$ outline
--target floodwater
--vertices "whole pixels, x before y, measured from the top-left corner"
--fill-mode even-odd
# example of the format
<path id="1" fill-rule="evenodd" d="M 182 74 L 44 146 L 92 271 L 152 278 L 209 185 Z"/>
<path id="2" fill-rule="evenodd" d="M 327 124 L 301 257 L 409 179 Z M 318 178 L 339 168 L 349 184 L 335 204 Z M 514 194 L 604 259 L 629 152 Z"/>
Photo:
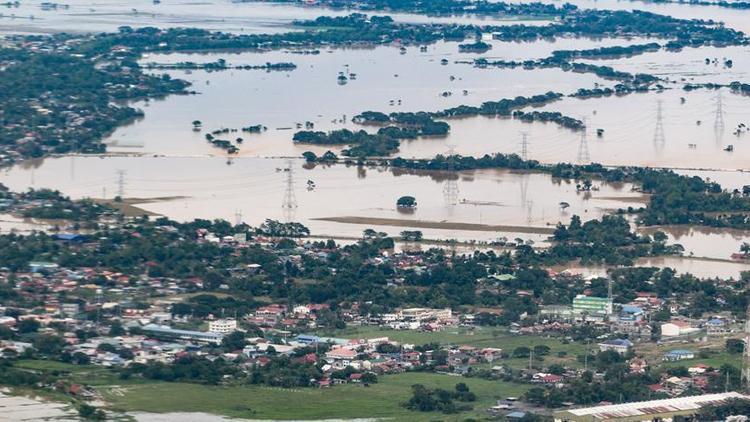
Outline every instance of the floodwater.
<path id="1" fill-rule="evenodd" d="M 731 46 L 722 48 L 716 47 L 684 48 L 678 52 L 663 50 L 649 52 L 631 57 L 614 59 L 590 59 L 578 61 L 592 64 L 612 67 L 617 70 L 633 73 L 647 73 L 679 84 L 688 83 L 715 83 L 728 84 L 735 81 L 743 82 L 747 80 L 750 67 L 750 46 Z M 731 66 L 725 61 L 732 60 Z M 708 58 L 710 63 L 705 63 Z"/>
<path id="2" fill-rule="evenodd" d="M 170 63 L 185 61 L 208 62 L 223 58 L 233 65 L 291 61 L 300 67 L 289 72 L 239 71 L 170 71 L 171 76 L 189 79 L 201 95 L 169 97 L 165 100 L 135 104 L 147 111 L 145 119 L 117 130 L 107 141 L 112 151 L 175 155 L 224 155 L 222 151 L 205 142 L 202 133 L 193 132 L 190 122 L 201 119 L 205 130 L 263 124 L 270 129 L 262 134 L 230 134 L 230 138 L 243 137 L 240 156 L 297 156 L 308 149 L 317 152 L 341 149 L 292 144 L 291 139 L 299 123 L 313 121 L 316 130 L 362 129 L 351 122 L 351 117 L 364 110 L 391 111 L 436 111 L 463 104 L 478 105 L 482 102 L 551 91 L 571 93 L 580 88 L 614 85 L 593 75 L 564 72 L 557 69 L 478 69 L 468 65 L 455 63 L 475 56 L 458 53 L 456 43 L 437 43 L 423 53 L 412 47 L 405 55 L 391 47 L 325 50 L 319 55 L 301 55 L 288 52 L 195 55 L 181 54 L 148 56 L 143 62 Z M 453 146 L 457 153 L 476 156 L 495 152 L 520 153 L 521 131 L 529 134 L 528 157 L 551 163 L 596 161 L 609 165 L 636 165 L 678 168 L 735 170 L 749 167 L 745 133 L 734 134 L 739 124 L 750 124 L 746 111 L 750 97 L 734 94 L 727 89 L 685 92 L 677 82 L 663 92 L 590 99 L 565 98 L 541 108 L 587 120 L 586 140 L 580 133 L 549 123 L 526 123 L 512 119 L 479 117 L 448 120 L 452 127 L 449 137 L 403 141 L 397 156 L 429 159 Z M 521 59 L 546 56 L 557 49 L 594 47 L 595 40 L 562 38 L 554 42 L 540 42 L 529 44 L 494 42 L 490 58 Z M 686 68 L 681 68 L 682 54 L 664 52 L 658 57 L 674 60 L 672 79 L 689 78 L 695 68 L 707 67 L 706 72 L 723 73 L 713 65 L 706 66 L 698 54 L 686 59 Z M 339 71 L 356 73 L 358 78 L 340 87 L 335 79 Z M 728 79 L 743 78 L 746 67 L 739 62 Z M 656 131 L 660 104 L 663 137 Z M 646 41 L 606 40 L 607 45 Z M 633 64 L 633 71 L 649 71 L 644 65 Z M 447 66 L 439 64 L 442 57 L 451 60 Z M 733 152 L 724 151 L 731 144 Z M 690 53 L 701 49 L 685 49 Z M 604 129 L 598 137 L 596 129 Z"/>
<path id="3" fill-rule="evenodd" d="M 237 2 L 230 0 L 162 0 L 160 4 L 154 4 L 152 0 L 68 0 L 58 3 L 70 5 L 68 9 L 42 10 L 42 0 L 23 0 L 18 7 L 1 8 L 0 31 L 11 33 L 86 32 L 116 31 L 119 26 L 128 25 L 135 27 L 149 26 L 162 27 L 188 26 L 228 32 L 280 32 L 295 19 L 313 19 L 320 15 L 337 16 L 350 14 L 351 10 L 337 10 L 269 3 Z M 728 27 L 750 33 L 750 11 L 708 6 L 694 6 L 686 4 L 660 4 L 649 2 L 618 0 L 572 0 L 567 1 L 585 9 L 593 8 L 617 10 L 640 9 L 687 19 L 695 18 L 708 19 L 724 22 Z M 498 25 L 516 23 L 501 18 L 465 16 L 433 17 L 411 14 L 389 13 L 395 20 L 414 23 L 437 22 L 449 22 Z M 523 21 L 524 24 L 539 25 L 549 23 L 545 21 Z"/>
<path id="4" fill-rule="evenodd" d="M 586 220 L 600 217 L 607 212 L 622 207 L 641 207 L 644 199 L 628 185 L 600 185 L 598 192 L 578 193 L 574 183 L 561 182 L 543 174 L 523 174 L 497 170 L 462 172 L 457 180 L 446 181 L 445 176 L 437 173 L 408 173 L 377 168 L 361 168 L 338 165 L 330 167 L 318 166 L 308 169 L 300 159 L 292 161 L 293 174 L 283 170 L 288 165 L 284 159 L 236 158 L 231 166 L 222 158 L 116 157 L 64 157 L 24 163 L 0 175 L 0 182 L 17 191 L 33 187 L 57 189 L 74 198 L 122 195 L 129 198 L 154 198 L 177 197 L 171 200 L 151 202 L 141 205 L 143 209 L 179 220 L 199 218 L 235 220 L 236 212 L 241 212 L 243 221 L 256 226 L 267 218 L 286 219 L 283 208 L 288 178 L 292 178 L 295 209 L 292 219 L 304 223 L 317 235 L 359 236 L 366 227 L 373 227 L 391 234 L 414 227 L 421 228 L 418 222 L 431 222 L 424 230 L 425 237 L 466 240 L 491 240 L 501 237 L 543 240 L 558 221 L 567 221 L 574 213 Z M 396 209 L 396 199 L 406 195 L 415 196 L 419 205 L 412 213 Z M 507 227 L 503 234 L 480 227 L 451 226 L 450 222 Z M 351 217 L 351 224 L 317 219 Z M 535 235 L 524 233 L 530 227 L 543 229 Z M 121 188 L 119 170 L 124 172 Z M 561 210 L 561 201 L 569 205 Z"/>
<path id="5" fill-rule="evenodd" d="M 738 125 L 750 123 L 746 110 L 750 104 L 750 97 L 732 94 L 724 89 L 717 91 L 702 90 L 687 92 L 680 89 L 672 89 L 657 93 L 634 94 L 622 97 L 599 98 L 582 100 L 569 98 L 542 108 L 585 119 L 588 125 L 587 136 L 584 144 L 581 134 L 573 134 L 554 128 L 558 135 L 549 134 L 550 125 L 534 125 L 531 131 L 537 146 L 530 151 L 540 160 L 549 162 L 568 161 L 579 161 L 581 146 L 586 144 L 591 161 L 612 165 L 630 165 L 698 169 L 715 169 L 732 170 L 748 168 L 750 161 L 747 148 L 749 136 L 746 132 L 733 134 Z M 723 129 L 717 123 L 717 103 L 721 101 Z M 658 127 L 660 112 L 662 128 L 660 137 Z M 604 129 L 602 137 L 597 136 L 596 129 Z M 733 153 L 724 150 L 730 145 L 734 147 Z"/>
<path id="6" fill-rule="evenodd" d="M 727 27 L 750 34 L 750 10 L 730 9 L 717 6 L 703 6 L 691 5 L 687 2 L 680 4 L 633 0 L 567 0 L 564 2 L 574 4 L 583 9 L 626 10 L 641 10 L 683 19 L 702 19 L 723 22 Z M 514 2 L 522 2 L 526 0 L 510 0 Z"/>
<path id="7" fill-rule="evenodd" d="M 718 229 L 703 227 L 681 226 L 667 226 L 665 227 L 646 228 L 639 231 L 646 233 L 652 233 L 657 230 L 664 232 L 669 236 L 668 244 L 681 244 L 685 249 L 684 255 L 729 260 L 732 254 L 740 252 L 740 247 L 743 242 L 750 242 L 750 232 L 741 230 L 723 229 Z"/>
<path id="8" fill-rule="evenodd" d="M 700 278 L 719 278 L 726 279 L 730 278 L 739 279 L 743 271 L 750 271 L 750 265 L 739 262 L 733 262 L 715 261 L 691 257 L 686 257 L 670 256 L 672 257 L 650 258 L 644 258 L 637 261 L 635 267 L 645 267 L 672 268 L 680 274 L 691 274 Z M 608 268 L 604 267 L 587 267 L 573 266 L 566 269 L 575 274 L 580 274 L 585 277 L 606 277 Z"/>
<path id="9" fill-rule="evenodd" d="M 48 222 L 46 222 L 30 219 L 21 218 L 8 214 L 0 214 L 0 234 L 11 233 L 29 233 L 33 231 L 40 231 L 49 230 L 55 228 L 56 224 Z"/>
<path id="10" fill-rule="evenodd" d="M 316 130 L 353 129 L 351 117 L 363 111 L 436 111 L 456 106 L 553 91 L 569 94 L 579 89 L 616 84 L 589 74 L 566 73 L 556 69 L 479 69 L 454 62 L 478 57 L 458 52 L 457 43 L 436 43 L 425 52 L 410 46 L 405 55 L 392 47 L 323 50 L 316 56 L 288 52 L 150 55 L 143 62 L 172 63 L 183 61 L 208 62 L 223 58 L 233 65 L 291 61 L 299 67 L 291 72 L 241 71 L 168 71 L 169 75 L 189 80 L 201 95 L 168 97 L 164 100 L 134 103 L 146 112 L 145 118 L 115 131 L 106 141 L 113 152 L 142 154 L 137 157 L 64 157 L 23 163 L 0 175 L 0 181 L 15 190 L 45 187 L 57 189 L 75 198 L 123 196 L 133 198 L 174 197 L 141 204 L 143 209 L 179 220 L 221 218 L 257 224 L 268 218 L 297 220 L 309 226 L 316 235 L 356 237 L 367 227 L 393 234 L 417 225 L 427 238 L 490 241 L 500 237 L 529 239 L 542 245 L 552 225 L 577 213 L 585 219 L 596 218 L 617 207 L 641 206 L 644 201 L 627 186 L 603 186 L 589 198 L 567 183 L 554 181 L 546 175 L 491 171 L 465 172 L 452 182 L 437 174 L 396 174 L 389 170 L 339 166 L 306 168 L 300 160 L 293 160 L 291 210 L 281 210 L 289 178 L 285 160 L 253 157 L 299 156 L 305 150 L 324 152 L 327 148 L 292 144 L 297 123 L 314 122 Z M 725 90 L 683 92 L 682 83 L 748 81 L 748 47 L 709 48 L 662 51 L 624 59 L 593 61 L 623 71 L 652 73 L 672 81 L 665 92 L 583 100 L 569 97 L 541 108 L 587 120 L 586 132 L 574 132 L 549 123 L 524 123 L 511 119 L 478 117 L 450 120 L 451 134 L 444 138 L 403 141 L 398 156 L 428 158 L 451 149 L 463 155 L 521 152 L 521 132 L 528 134 L 527 156 L 545 162 L 599 162 L 611 165 L 637 165 L 675 168 L 684 173 L 710 177 L 731 190 L 750 183 L 750 175 L 740 171 L 750 165 L 746 134 L 733 134 L 738 125 L 748 123 L 748 98 Z M 268 3 L 239 3 L 228 0 L 164 0 L 158 5 L 149 0 L 70 0 L 70 9 L 41 10 L 41 0 L 32 0 L 14 8 L 0 9 L 0 31 L 7 33 L 114 31 L 121 25 L 166 27 L 187 26 L 241 33 L 289 31 L 292 20 L 351 13 L 345 10 L 329 10 Z M 712 18 L 750 34 L 750 10 L 618 0 L 571 0 L 582 8 L 639 9 L 685 18 Z M 563 38 L 529 43 L 490 41 L 494 48 L 482 56 L 492 59 L 520 60 L 546 57 L 554 50 L 646 43 L 651 39 L 609 39 L 601 40 Z M 671 240 L 685 246 L 686 254 L 726 260 L 746 238 L 742 232 L 666 228 Z M 671 257 L 641 261 L 640 265 L 666 265 L 701 276 L 737 276 L 748 264 Z M 231 134 L 225 138 L 244 137 L 238 156 L 227 166 L 224 152 L 205 142 L 204 131 L 262 124 L 270 129 L 263 134 Z M 514 22 L 470 17 L 429 17 L 407 14 L 391 14 L 397 21 L 506 24 Z M 416 195 L 419 205 L 413 213 L 398 212 L 394 201 L 402 195 Z M 25 222 L 8 219 L 0 229 L 29 229 Z M 357 78 L 339 86 L 336 76 L 339 72 L 356 73 Z M 204 133 L 192 131 L 191 121 L 202 120 Z M 723 57 L 734 60 L 731 68 L 723 66 Z M 705 58 L 718 59 L 718 64 L 705 64 Z"/>
<path id="11" fill-rule="evenodd" d="M 426 53 L 412 46 L 405 55 L 392 47 L 323 50 L 320 55 L 305 55 L 276 51 L 270 53 L 150 55 L 142 62 L 169 63 L 188 61 L 204 63 L 223 58 L 233 65 L 260 64 L 267 62 L 293 62 L 299 67 L 292 71 L 276 72 L 233 70 L 217 72 L 195 71 L 169 71 L 171 76 L 191 81 L 200 95 L 172 96 L 162 101 L 139 102 L 135 105 L 145 110 L 146 118 L 116 131 L 108 139 L 111 151 L 141 151 L 170 155 L 223 154 L 204 140 L 203 134 L 192 131 L 191 121 L 201 120 L 206 131 L 223 127 L 236 128 L 262 123 L 270 129 L 265 134 L 243 136 L 246 142 L 240 148 L 240 155 L 261 156 L 297 156 L 311 147 L 291 145 L 296 123 L 313 122 L 316 130 L 352 129 L 363 128 L 351 123 L 351 117 L 363 111 L 430 111 L 524 95 L 531 96 L 549 91 L 572 92 L 583 86 L 592 86 L 602 80 L 592 75 L 568 73 L 555 69 L 546 69 L 533 72 L 505 69 L 484 70 L 453 62 L 477 57 L 458 52 L 458 43 L 440 43 L 429 46 Z M 519 59 L 548 55 L 552 50 L 570 48 L 578 44 L 593 46 L 599 41 L 584 39 L 561 39 L 554 42 L 541 42 L 528 44 L 493 42 L 492 56 Z M 426 147 L 425 156 L 434 156 L 434 145 L 441 153 L 447 148 L 440 138 L 415 142 Z M 356 79 L 342 86 L 337 83 L 338 72 L 356 73 Z M 607 40 L 606 44 L 617 45 L 624 40 Z M 441 66 L 443 57 L 451 62 Z M 456 131 L 454 137 L 462 137 L 461 131 Z"/>
<path id="12" fill-rule="evenodd" d="M 724 171 L 714 170 L 702 170 L 698 171 L 694 170 L 675 170 L 675 173 L 692 176 L 697 176 L 720 184 L 723 189 L 731 191 L 736 189 L 742 191 L 743 187 L 750 184 L 750 169 L 737 169 Z"/>
<path id="13" fill-rule="evenodd" d="M 319 16 L 341 16 L 349 14 L 353 11 L 302 7 L 279 3 L 240 2 L 229 0 L 162 0 L 159 5 L 150 0 L 67 0 L 59 3 L 70 7 L 46 10 L 41 7 L 43 0 L 23 0 L 18 7 L 0 7 L 0 32 L 12 33 L 99 32 L 116 32 L 120 26 L 144 27 L 149 26 L 162 28 L 175 27 L 196 27 L 209 30 L 238 33 L 270 33 L 287 31 L 294 20 L 312 20 Z M 388 13 L 397 21 L 412 23 L 454 23 L 504 25 L 518 22 L 500 18 L 462 16 L 450 17 L 431 17 L 414 14 Z M 549 21 L 522 21 L 528 25 L 546 25 Z M 386 15 L 386 13 L 370 13 L 374 15 Z"/>

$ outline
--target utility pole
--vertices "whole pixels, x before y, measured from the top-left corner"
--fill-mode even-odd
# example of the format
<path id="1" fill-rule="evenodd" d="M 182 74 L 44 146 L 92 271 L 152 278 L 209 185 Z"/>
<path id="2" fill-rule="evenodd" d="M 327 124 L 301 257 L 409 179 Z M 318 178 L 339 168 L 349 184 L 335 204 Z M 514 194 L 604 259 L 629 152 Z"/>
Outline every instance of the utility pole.
<path id="1" fill-rule="evenodd" d="M 293 166 L 291 160 L 287 160 L 287 166 L 285 170 L 286 174 L 286 184 L 283 202 L 282 203 L 282 209 L 284 216 L 284 218 L 287 223 L 292 222 L 295 216 L 295 211 L 298 206 L 294 190 L 294 185 Z"/>
<path id="2" fill-rule="evenodd" d="M 741 375 L 746 391 L 750 391 L 750 305 L 748 305 L 746 316 L 745 329 L 744 350 L 743 354 L 742 371 L 742 375 Z"/>
<path id="3" fill-rule="evenodd" d="M 655 149 L 661 151 L 664 147 L 666 142 L 663 123 L 663 102 L 661 99 L 657 101 L 656 124 L 653 141 Z"/>
<path id="4" fill-rule="evenodd" d="M 444 183 L 443 190 L 444 201 L 448 205 L 452 206 L 457 204 L 459 192 L 457 181 L 454 177 L 455 165 L 455 145 L 448 145 L 449 149 L 446 154 L 447 168 L 449 173 Z"/>
<path id="5" fill-rule="evenodd" d="M 532 368 L 533 352 L 533 348 L 530 348 L 529 363 L 529 370 L 530 374 L 532 372 Z"/>
<path id="6" fill-rule="evenodd" d="M 583 127 L 581 130 L 581 136 L 579 144 L 577 159 L 579 164 L 589 164 L 591 160 L 589 151 L 588 147 L 587 134 L 587 124 L 585 116 L 582 120 L 583 122 Z"/>

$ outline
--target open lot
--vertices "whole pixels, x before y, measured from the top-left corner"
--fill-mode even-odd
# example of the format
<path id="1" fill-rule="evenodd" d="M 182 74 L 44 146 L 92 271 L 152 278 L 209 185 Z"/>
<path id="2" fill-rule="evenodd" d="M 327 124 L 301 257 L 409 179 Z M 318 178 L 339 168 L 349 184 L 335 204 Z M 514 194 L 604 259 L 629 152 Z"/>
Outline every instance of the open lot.
<path id="1" fill-rule="evenodd" d="M 141 384 L 122 383 L 123 385 L 97 388 L 113 409 L 122 411 L 171 412 L 203 412 L 248 419 L 289 419 L 306 420 L 340 418 L 344 419 L 373 417 L 415 421 L 444 420 L 463 420 L 468 417 L 480 415 L 498 399 L 522 394 L 528 387 L 522 385 L 484 380 L 423 373 L 408 373 L 380 377 L 380 382 L 369 387 L 349 384 L 328 389 L 288 389 L 254 386 L 215 387 L 193 384 L 152 382 Z M 421 413 L 408 410 L 401 405 L 411 397 L 411 385 L 416 384 L 452 390 L 458 382 L 465 382 L 477 396 L 473 411 L 454 415 L 445 415 L 441 413 Z"/>

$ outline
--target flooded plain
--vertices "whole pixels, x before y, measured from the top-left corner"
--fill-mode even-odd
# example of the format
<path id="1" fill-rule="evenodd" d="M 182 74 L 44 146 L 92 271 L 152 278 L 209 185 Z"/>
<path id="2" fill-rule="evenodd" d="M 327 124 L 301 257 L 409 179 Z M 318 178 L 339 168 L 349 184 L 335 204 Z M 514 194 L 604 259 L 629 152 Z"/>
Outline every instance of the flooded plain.
<path id="1" fill-rule="evenodd" d="M 394 47 L 325 50 L 318 55 L 302 55 L 285 52 L 198 55 L 194 54 L 153 55 L 145 58 L 144 63 L 210 62 L 223 58 L 233 65 L 291 61 L 299 66 L 295 71 L 277 72 L 230 70 L 218 72 L 194 71 L 169 71 L 170 76 L 187 79 L 200 94 L 135 104 L 146 111 L 145 119 L 117 130 L 107 140 L 111 151 L 179 155 L 224 155 L 203 139 L 203 134 L 192 131 L 191 121 L 201 119 L 205 130 L 263 124 L 269 131 L 245 136 L 239 156 L 296 156 L 307 150 L 322 152 L 329 148 L 293 144 L 291 139 L 299 124 L 312 121 L 316 130 L 363 129 L 350 121 L 353 116 L 363 111 L 437 111 L 464 104 L 473 106 L 489 101 L 554 91 L 569 94 L 580 88 L 614 85 L 598 77 L 552 69 L 480 69 L 457 62 L 475 57 L 457 52 L 456 43 L 437 43 L 423 53 L 412 47 L 403 55 Z M 680 82 L 663 91 L 592 99 L 565 98 L 540 109 L 587 120 L 586 136 L 550 123 L 525 123 L 514 119 L 478 117 L 448 120 L 452 129 L 448 137 L 403 141 L 397 156 L 429 159 L 453 146 L 457 154 L 520 153 L 521 132 L 529 133 L 528 157 L 549 163 L 594 161 L 609 165 L 636 165 L 678 168 L 734 170 L 748 168 L 746 132 L 736 133 L 737 126 L 750 123 L 746 112 L 750 97 L 733 94 L 728 89 L 684 91 Z M 594 47 L 596 40 L 566 38 L 529 44 L 493 42 L 492 58 L 512 60 L 545 56 L 558 49 Z M 690 78 L 697 68 L 706 67 L 697 54 L 683 63 L 681 54 L 664 52 L 660 57 L 673 59 L 671 78 Z M 342 86 L 336 82 L 337 72 L 356 73 L 357 78 Z M 743 78 L 747 66 L 737 64 L 730 79 Z M 660 107 L 664 137 L 657 138 L 657 121 Z M 634 71 L 648 71 L 646 64 L 630 64 Z M 621 45 L 628 40 L 608 39 L 604 45 Z M 710 64 L 707 71 L 723 73 Z M 439 64 L 442 58 L 450 59 L 448 65 Z M 725 151 L 730 144 L 735 151 Z"/>
<path id="2" fill-rule="evenodd" d="M 298 155 L 310 147 L 296 147 L 290 143 L 297 123 L 314 122 L 316 130 L 352 129 L 361 128 L 351 123 L 351 117 L 363 111 L 435 111 L 466 104 L 475 104 L 523 95 L 537 95 L 548 91 L 571 92 L 582 86 L 592 86 L 601 80 L 594 76 L 549 69 L 527 72 L 512 70 L 488 70 L 452 63 L 458 60 L 473 59 L 471 55 L 459 53 L 457 43 L 436 43 L 423 52 L 413 46 L 403 55 L 394 47 L 324 50 L 318 55 L 303 55 L 280 51 L 267 53 L 154 55 L 144 58 L 143 63 L 211 62 L 222 58 L 233 65 L 293 62 L 298 66 L 297 70 L 281 72 L 230 70 L 218 72 L 194 71 L 169 71 L 171 76 L 191 81 L 199 95 L 172 96 L 162 101 L 135 104 L 146 111 L 146 118 L 116 131 L 107 141 L 111 151 L 143 151 L 151 153 L 185 155 L 223 153 L 205 142 L 203 134 L 192 132 L 191 121 L 202 120 L 204 129 L 235 128 L 258 124 L 264 125 L 270 129 L 262 134 L 245 136 L 247 142 L 240 146 L 240 155 L 261 156 Z M 576 43 L 595 45 L 595 40 L 562 39 L 557 41 L 527 44 L 493 42 L 493 53 L 501 57 L 527 58 L 547 54 L 556 49 L 572 47 Z M 355 73 L 357 78 L 342 86 L 337 83 L 338 72 Z M 440 139 L 417 142 L 421 144 L 437 144 L 441 153 L 445 148 Z M 434 155 L 430 147 L 423 156 Z M 451 62 L 441 66 L 443 57 Z M 456 137 L 463 136 L 460 130 L 454 132 Z M 608 40 L 614 46 L 619 40 Z"/>
<path id="3" fill-rule="evenodd" d="M 569 94 L 581 88 L 612 86 L 617 82 L 556 69 L 482 69 L 460 63 L 480 56 L 458 52 L 457 42 L 429 45 L 426 52 L 410 46 L 403 55 L 398 48 L 323 49 L 316 55 L 287 52 L 149 55 L 142 63 L 211 62 L 223 58 L 231 65 L 293 62 L 298 68 L 283 73 L 253 70 L 201 71 L 155 71 L 191 81 L 199 94 L 133 104 L 145 111 L 145 118 L 117 130 L 106 140 L 110 151 L 135 157 L 66 157 L 23 163 L 1 174 L 0 181 L 12 189 L 53 188 L 75 198 L 144 198 L 138 205 L 145 211 L 177 219 L 216 218 L 258 224 L 267 218 L 300 220 L 319 236 L 357 237 L 367 227 L 395 235 L 406 229 L 420 229 L 427 238 L 488 242 L 502 238 L 532 240 L 541 246 L 557 221 L 567 221 L 574 213 L 591 220 L 617 208 L 642 206 L 645 199 L 626 186 L 603 185 L 592 193 L 577 192 L 574 184 L 556 181 L 546 175 L 491 171 L 467 172 L 447 181 L 445 174 L 400 172 L 384 169 L 337 166 L 310 168 L 296 158 L 288 172 L 286 161 L 267 157 L 299 157 L 306 149 L 320 153 L 332 148 L 295 145 L 291 139 L 299 123 L 312 122 L 316 130 L 359 129 L 350 119 L 361 111 L 430 111 L 552 91 Z M 452 132 L 447 137 L 404 141 L 396 155 L 428 159 L 451 148 L 458 154 L 478 156 L 493 153 L 520 153 L 521 132 L 528 134 L 527 156 L 547 163 L 599 161 L 604 164 L 668 167 L 715 180 L 731 190 L 749 184 L 748 133 L 734 133 L 738 125 L 750 123 L 746 112 L 750 98 L 727 91 L 682 91 L 683 83 L 748 81 L 750 47 L 709 48 L 661 51 L 623 59 L 591 61 L 623 71 L 651 73 L 671 81 L 665 91 L 585 100 L 567 97 L 541 108 L 586 120 L 588 130 L 576 132 L 550 124 L 521 122 L 515 119 L 478 117 L 449 120 Z M 70 0 L 68 9 L 44 10 L 36 0 L 0 10 L 0 31 L 17 33 L 114 31 L 120 26 L 194 27 L 240 33 L 289 31 L 293 20 L 352 13 L 345 11 L 256 2 L 164 0 L 158 5 L 149 0 Z M 672 257 L 641 261 L 639 265 L 666 265 L 701 276 L 736 276 L 750 265 L 726 261 L 746 238 L 746 233 L 665 227 L 671 242 L 683 244 L 686 254 L 710 259 Z M 708 18 L 724 21 L 728 27 L 750 32 L 750 10 L 618 0 L 573 0 L 579 7 L 630 10 L 636 8 L 683 18 Z M 491 41 L 493 49 L 481 56 L 490 59 L 521 60 L 547 57 L 555 50 L 638 44 L 654 41 L 650 39 L 616 39 L 563 38 L 526 43 Z M 244 138 L 238 156 L 230 159 L 203 139 L 205 132 L 221 128 L 237 128 L 259 124 L 269 127 L 262 134 L 237 134 Z M 434 17 L 406 14 L 389 14 L 401 22 L 517 23 L 500 18 Z M 419 205 L 411 213 L 396 209 L 395 200 L 402 195 L 415 195 Z M 28 222 L 7 217 L 0 229 L 30 230 Z M 339 72 L 358 75 L 343 86 L 336 82 Z M 294 207 L 281 209 L 290 184 Z M 204 132 L 193 132 L 191 121 L 202 120 Z M 723 58 L 733 59 L 732 67 L 725 66 Z"/>
<path id="4" fill-rule="evenodd" d="M 750 271 L 750 265 L 740 262 L 728 262 L 701 258 L 670 256 L 672 257 L 650 258 L 639 259 L 634 266 L 639 267 L 644 267 L 671 268 L 681 274 L 691 274 L 699 278 L 705 278 L 710 279 L 717 278 L 726 279 L 730 278 L 739 279 L 742 272 Z M 585 277 L 606 277 L 608 268 L 602 266 L 590 267 L 570 266 L 566 268 L 560 268 L 559 270 L 566 270 L 573 274 L 579 274 Z"/>
<path id="5" fill-rule="evenodd" d="M 8 33 L 105 32 L 116 32 L 120 26 L 144 27 L 148 26 L 161 28 L 176 27 L 195 27 L 215 31 L 238 33 L 271 33 L 288 31 L 294 20 L 312 20 L 319 16 L 343 16 L 354 12 L 349 10 L 324 9 L 311 7 L 299 7 L 283 3 L 257 2 L 247 2 L 231 0 L 163 0 L 157 3 L 151 0 L 69 0 L 57 3 L 57 7 L 42 5 L 54 3 L 41 0 L 24 0 L 17 5 L 0 6 L 0 31 Z M 403 13 L 386 13 L 396 21 L 411 23 L 452 23 L 502 25 L 517 23 L 517 20 L 500 17 L 477 17 L 473 16 L 435 17 Z M 550 22 L 543 20 L 523 20 L 526 25 L 544 25 Z M 375 11 L 372 15 L 387 15 Z"/>
<path id="6" fill-rule="evenodd" d="M 230 32 L 282 32 L 295 19 L 313 19 L 320 15 L 337 16 L 351 14 L 353 10 L 339 9 L 326 9 L 277 3 L 263 3 L 226 0 L 162 0 L 159 5 L 150 0 L 70 0 L 59 3 L 70 6 L 66 8 L 42 8 L 43 0 L 25 0 L 16 7 L 3 7 L 0 11 L 0 31 L 15 33 L 86 32 L 116 31 L 119 26 L 128 25 L 135 27 L 149 26 L 160 27 L 188 26 Z M 644 1 L 614 0 L 568 0 L 583 9 L 631 10 L 638 9 L 685 19 L 701 18 L 724 22 L 727 27 L 750 33 L 750 10 L 729 9 L 716 6 L 699 6 L 687 4 L 667 4 Z M 499 25 L 517 22 L 499 17 L 456 16 L 440 17 L 395 13 L 387 13 L 396 20 L 415 23 L 436 22 L 449 22 Z M 547 24 L 547 21 L 523 21 L 524 24 L 538 25 Z M 525 0 L 511 0 L 520 2 Z"/>
<path id="7" fill-rule="evenodd" d="M 726 260 L 731 259 L 732 254 L 739 253 L 741 244 L 745 242 L 750 242 L 750 232 L 746 231 L 729 229 L 718 229 L 705 227 L 683 226 L 664 226 L 666 227 L 646 228 L 638 230 L 643 233 L 652 233 L 657 230 L 659 230 L 667 234 L 669 238 L 668 243 L 681 245 L 685 248 L 684 256 L 692 256 Z"/>
<path id="8" fill-rule="evenodd" d="M 618 208 L 642 206 L 645 199 L 628 185 L 598 185 L 598 191 L 579 193 L 574 183 L 554 180 L 548 175 L 492 170 L 460 173 L 458 178 L 449 179 L 443 174 L 338 165 L 309 167 L 301 160 L 292 161 L 256 158 L 236 158 L 230 166 L 221 158 L 117 157 L 63 157 L 17 166 L 0 175 L 0 182 L 12 189 L 47 188 L 59 190 L 74 198 L 111 198 L 117 195 L 129 198 L 174 198 L 170 200 L 144 201 L 143 209 L 179 220 L 198 218 L 235 220 L 237 212 L 241 212 L 243 221 L 256 226 L 267 218 L 282 220 L 288 218 L 304 223 L 317 235 L 359 236 L 365 228 L 373 226 L 393 235 L 410 228 L 422 228 L 427 238 L 492 240 L 502 236 L 542 240 L 550 234 L 555 224 L 577 214 L 585 220 L 599 217 Z M 405 195 L 415 196 L 419 206 L 414 210 L 398 210 L 395 201 Z M 282 206 L 290 183 L 296 206 L 291 216 L 285 215 Z M 286 171 L 289 164 L 293 172 Z"/>

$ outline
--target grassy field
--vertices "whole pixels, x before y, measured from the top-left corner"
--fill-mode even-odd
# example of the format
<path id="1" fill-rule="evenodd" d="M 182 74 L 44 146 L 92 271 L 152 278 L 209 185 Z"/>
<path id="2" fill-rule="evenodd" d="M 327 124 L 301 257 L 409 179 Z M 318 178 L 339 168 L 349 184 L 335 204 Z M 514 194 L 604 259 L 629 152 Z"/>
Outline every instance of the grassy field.
<path id="1" fill-rule="evenodd" d="M 528 387 L 516 384 L 424 373 L 408 373 L 381 377 L 380 382 L 367 388 L 356 385 L 344 385 L 326 389 L 288 389 L 254 386 L 215 387 L 192 384 L 151 382 L 142 384 L 125 384 L 98 388 L 112 409 L 123 411 L 174 412 L 204 412 L 242 418 L 275 419 L 307 419 L 377 417 L 414 421 L 445 420 L 463 420 L 468 417 L 480 415 L 498 399 L 522 394 Z M 466 383 L 479 399 L 473 405 L 475 411 L 454 415 L 445 415 L 441 413 L 423 413 L 411 411 L 400 405 L 411 397 L 411 385 L 415 384 L 452 389 L 458 381 Z"/>
<path id="2" fill-rule="evenodd" d="M 364 338 L 387 337 L 398 342 L 418 345 L 435 342 L 445 345 L 468 345 L 476 347 L 489 347 L 500 348 L 510 354 L 515 348 L 523 346 L 532 348 L 537 345 L 544 345 L 550 347 L 550 354 L 544 357 L 543 365 L 558 363 L 572 367 L 582 366 L 575 357 L 583 355 L 587 345 L 577 343 L 564 343 L 558 338 L 548 338 L 536 335 L 522 335 L 512 334 L 505 330 L 488 328 L 478 328 L 471 330 L 460 328 L 449 328 L 443 331 L 435 332 L 425 332 L 410 330 L 394 330 L 371 326 L 363 326 L 323 333 L 324 335 L 347 338 Z M 509 358 L 497 362 L 515 368 L 528 367 L 528 359 L 515 359 Z M 594 351 L 598 350 L 596 345 L 590 345 L 589 350 Z M 565 357 L 558 357 L 557 352 L 565 352 Z"/>

